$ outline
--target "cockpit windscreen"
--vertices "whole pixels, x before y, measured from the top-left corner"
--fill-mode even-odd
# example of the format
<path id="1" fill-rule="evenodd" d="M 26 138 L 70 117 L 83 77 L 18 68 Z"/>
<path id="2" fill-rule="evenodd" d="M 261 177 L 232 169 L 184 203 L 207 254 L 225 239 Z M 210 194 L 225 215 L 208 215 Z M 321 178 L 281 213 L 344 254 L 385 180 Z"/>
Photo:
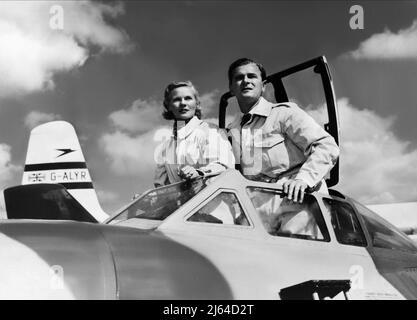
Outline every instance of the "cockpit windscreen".
<path id="1" fill-rule="evenodd" d="M 127 220 L 132 218 L 136 218 L 162 221 L 174 212 L 201 191 L 206 185 L 205 180 L 201 179 L 191 181 L 187 181 L 174 184 L 158 188 L 148 191 L 143 194 L 135 201 L 121 212 L 108 221 L 107 223 L 116 223 Z"/>

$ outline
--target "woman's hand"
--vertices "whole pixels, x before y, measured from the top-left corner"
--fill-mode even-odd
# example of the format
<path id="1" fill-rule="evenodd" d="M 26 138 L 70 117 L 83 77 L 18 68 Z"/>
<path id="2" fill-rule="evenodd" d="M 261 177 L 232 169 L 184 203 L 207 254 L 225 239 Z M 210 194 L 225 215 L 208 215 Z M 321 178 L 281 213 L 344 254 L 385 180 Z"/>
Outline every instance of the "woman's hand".
<path id="1" fill-rule="evenodd" d="M 181 178 L 186 180 L 190 180 L 199 177 L 200 175 L 197 170 L 194 167 L 187 165 L 181 168 L 180 168 L 178 173 Z"/>

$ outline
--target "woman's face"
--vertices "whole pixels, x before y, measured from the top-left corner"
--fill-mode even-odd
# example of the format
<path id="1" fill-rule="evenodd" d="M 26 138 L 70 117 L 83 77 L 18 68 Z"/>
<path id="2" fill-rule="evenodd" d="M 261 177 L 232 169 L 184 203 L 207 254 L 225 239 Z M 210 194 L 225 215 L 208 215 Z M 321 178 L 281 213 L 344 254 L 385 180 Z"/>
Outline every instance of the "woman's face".
<path id="1" fill-rule="evenodd" d="M 185 87 L 180 87 L 175 89 L 171 92 L 168 106 L 168 110 L 172 112 L 176 120 L 188 120 L 192 118 L 195 114 L 197 107 L 197 102 L 194 94 L 194 90 L 192 88 L 184 86 Z"/>

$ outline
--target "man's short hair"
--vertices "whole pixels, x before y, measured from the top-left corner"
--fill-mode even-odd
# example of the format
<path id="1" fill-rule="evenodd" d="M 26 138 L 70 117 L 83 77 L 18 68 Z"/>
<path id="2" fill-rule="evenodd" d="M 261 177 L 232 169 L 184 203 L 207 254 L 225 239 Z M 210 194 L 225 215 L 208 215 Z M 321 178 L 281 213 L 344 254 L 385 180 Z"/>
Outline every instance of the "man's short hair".
<path id="1" fill-rule="evenodd" d="M 241 66 L 254 63 L 259 68 L 261 75 L 262 81 L 266 80 L 266 71 L 262 64 L 256 62 L 251 59 L 247 58 L 241 58 L 235 61 L 229 66 L 228 73 L 229 84 L 231 84 L 233 76 L 235 69 Z"/>
<path id="2" fill-rule="evenodd" d="M 166 88 L 164 92 L 164 97 L 163 104 L 166 110 L 164 110 L 162 114 L 165 119 L 168 120 L 175 120 L 174 116 L 172 112 L 168 110 L 168 106 L 170 101 L 170 96 L 173 90 L 174 90 L 180 87 L 188 87 L 192 89 L 193 90 L 195 99 L 197 103 L 197 108 L 195 112 L 195 114 L 200 120 L 201 118 L 201 109 L 198 107 L 200 103 L 199 96 L 199 94 L 197 90 L 191 81 L 174 81 L 170 83 L 169 83 Z"/>

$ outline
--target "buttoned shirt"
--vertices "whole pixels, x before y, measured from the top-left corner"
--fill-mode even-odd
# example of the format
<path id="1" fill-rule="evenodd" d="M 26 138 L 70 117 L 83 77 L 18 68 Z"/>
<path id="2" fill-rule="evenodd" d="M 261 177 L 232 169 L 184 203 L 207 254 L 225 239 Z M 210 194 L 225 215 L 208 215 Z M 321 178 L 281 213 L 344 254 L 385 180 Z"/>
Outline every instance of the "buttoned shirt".
<path id="1" fill-rule="evenodd" d="M 178 130 L 176 140 L 174 134 L 168 139 L 162 142 L 157 148 L 155 153 L 157 165 L 154 182 L 155 186 L 159 186 L 173 183 L 181 181 L 178 170 L 185 165 L 189 165 L 198 170 L 200 174 L 207 175 L 217 175 L 229 168 L 234 168 L 235 159 L 225 132 L 214 125 L 205 122 L 194 116 L 184 127 Z"/>
<path id="2" fill-rule="evenodd" d="M 339 154 L 339 149 L 333 137 L 326 132 L 318 123 L 294 103 L 289 102 L 274 104 L 261 97 L 253 108 L 245 115 L 240 116 L 228 126 L 230 136 L 232 140 L 232 147 L 237 163 L 240 163 L 243 175 L 258 181 L 257 177 L 262 176 L 280 179 L 284 177 L 303 180 L 310 187 L 316 187 L 329 172 L 336 162 Z"/>

